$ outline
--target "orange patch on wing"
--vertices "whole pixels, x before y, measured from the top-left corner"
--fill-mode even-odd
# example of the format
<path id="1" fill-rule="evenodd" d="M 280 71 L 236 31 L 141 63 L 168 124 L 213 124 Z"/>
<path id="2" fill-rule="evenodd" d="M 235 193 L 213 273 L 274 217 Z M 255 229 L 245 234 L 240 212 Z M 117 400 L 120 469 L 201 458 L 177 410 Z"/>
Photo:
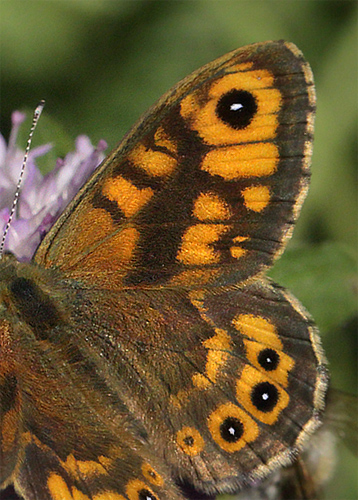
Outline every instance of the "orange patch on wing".
<path id="1" fill-rule="evenodd" d="M 172 139 L 165 131 L 163 127 L 159 127 L 156 131 L 154 135 L 154 139 L 156 146 L 162 147 L 174 154 L 177 152 L 177 145 Z"/>
<path id="2" fill-rule="evenodd" d="M 246 208 L 252 210 L 256 212 L 260 212 L 265 209 L 268 205 L 270 201 L 270 191 L 268 187 L 263 185 L 257 186 L 248 187 L 242 191 L 242 193 L 244 200 L 244 204 Z"/>
<path id="3" fill-rule="evenodd" d="M 283 346 L 281 341 L 277 333 L 276 328 L 272 323 L 263 317 L 247 314 L 241 314 L 234 318 L 232 322 L 233 326 L 241 333 L 250 339 L 255 340 L 269 347 L 272 347 L 279 350 L 282 350 Z"/>
<path id="4" fill-rule="evenodd" d="M 220 270 L 216 269 L 189 269 L 181 272 L 175 276 L 171 280 L 171 284 L 175 286 L 182 286 L 189 287 L 192 285 L 207 285 L 215 280 L 220 274 Z"/>
<path id="5" fill-rule="evenodd" d="M 137 242 L 139 238 L 139 232 L 134 227 L 126 227 L 126 228 L 111 234 L 108 238 L 103 240 L 95 249 L 88 254 L 81 264 L 80 274 L 85 280 L 86 276 L 85 271 L 88 270 L 91 274 L 93 281 L 93 269 L 96 269 L 96 279 L 100 279 L 102 271 L 106 277 L 108 272 L 109 279 L 113 280 L 114 276 L 113 269 L 116 269 L 116 280 L 120 277 L 121 272 L 125 270 L 131 262 Z M 72 275 L 75 280 L 76 273 L 74 270 Z M 111 286 L 114 286 L 114 280 Z"/>
<path id="6" fill-rule="evenodd" d="M 144 145 L 140 144 L 129 154 L 128 158 L 130 161 L 150 175 L 155 176 L 167 176 L 171 174 L 174 170 L 178 162 L 171 156 L 163 152 L 159 151 L 153 151 L 152 149 L 146 148 Z"/>
<path id="7" fill-rule="evenodd" d="M 164 482 L 164 481 L 161 475 L 153 469 L 153 467 L 148 463 L 143 463 L 142 468 L 142 472 L 144 477 L 155 486 L 163 486 Z"/>
<path id="8" fill-rule="evenodd" d="M 202 390 L 208 388 L 211 384 L 207 377 L 204 375 L 200 373 L 197 373 L 192 376 L 192 381 L 194 386 Z"/>
<path id="9" fill-rule="evenodd" d="M 241 243 L 249 239 L 247 238 L 249 237 L 241 236 L 237 236 L 232 240 L 235 245 L 231 246 L 230 248 L 230 252 L 233 258 L 237 259 L 241 258 L 245 253 L 246 255 L 247 250 L 242 248 L 242 247 L 236 244 Z"/>
<path id="10" fill-rule="evenodd" d="M 47 486 L 53 500 L 90 500 L 88 496 L 80 492 L 77 488 L 73 487 L 70 490 L 66 482 L 59 474 L 55 473 L 51 473 L 47 479 Z"/>
<path id="11" fill-rule="evenodd" d="M 203 345 L 208 351 L 205 371 L 205 375 L 200 374 L 200 373 L 193 375 L 192 380 L 195 386 L 201 389 L 205 388 L 211 385 L 210 382 L 214 383 L 217 381 L 217 377 L 220 371 L 225 365 L 229 355 L 229 351 L 231 347 L 231 339 L 225 330 L 217 328 L 216 327 L 214 336 L 204 341 Z"/>
<path id="12" fill-rule="evenodd" d="M 256 143 L 254 144 L 248 144 L 224 147 L 213 150 L 207 153 L 202 162 L 201 169 L 208 172 L 212 175 L 218 175 L 227 180 L 231 180 L 243 178 L 268 176 L 273 174 L 276 171 L 279 158 L 278 148 L 272 143 Z"/>
<path id="13" fill-rule="evenodd" d="M 201 193 L 196 200 L 194 205 L 193 214 L 196 218 L 202 221 L 211 220 L 224 220 L 229 218 L 231 216 L 229 207 L 226 202 L 217 195 L 212 193 Z"/>
<path id="14" fill-rule="evenodd" d="M 151 199 L 154 193 L 151 187 L 140 189 L 135 186 L 129 181 L 120 176 L 113 178 L 106 179 L 101 193 L 111 201 L 116 202 L 118 206 L 124 214 L 128 218 L 133 216 Z"/>
<path id="15" fill-rule="evenodd" d="M 244 236 L 235 236 L 237 237 L 233 238 L 233 242 L 236 243 L 240 243 L 245 241 L 248 240 L 248 237 Z"/>
<path id="16" fill-rule="evenodd" d="M 211 245 L 216 242 L 219 238 L 226 230 L 227 226 L 220 224 L 197 224 L 188 228 L 182 239 L 182 243 L 176 259 L 187 265 L 204 265 L 216 263 L 219 261 L 219 254 L 215 252 Z"/>
<path id="17" fill-rule="evenodd" d="M 181 408 L 183 404 L 187 402 L 190 392 L 186 390 L 179 390 L 177 394 L 176 395 L 172 394 L 170 395 L 169 399 L 171 404 L 177 408 Z"/>
<path id="18" fill-rule="evenodd" d="M 252 62 L 248 62 L 244 63 L 240 63 L 232 66 L 229 66 L 226 72 L 227 73 L 234 73 L 242 71 L 246 71 L 252 68 L 253 64 Z"/>
<path id="19" fill-rule="evenodd" d="M 240 259 L 244 255 L 246 254 L 247 250 L 239 246 L 234 246 L 230 247 L 230 253 L 232 257 L 236 259 Z"/>
<path id="20" fill-rule="evenodd" d="M 106 470 L 101 463 L 92 460 L 84 461 L 80 460 L 76 460 L 74 456 L 71 453 L 67 458 L 65 465 L 66 469 L 71 471 L 72 475 L 76 475 L 80 474 L 82 477 L 87 478 L 100 475 L 106 475 L 107 471 Z"/>

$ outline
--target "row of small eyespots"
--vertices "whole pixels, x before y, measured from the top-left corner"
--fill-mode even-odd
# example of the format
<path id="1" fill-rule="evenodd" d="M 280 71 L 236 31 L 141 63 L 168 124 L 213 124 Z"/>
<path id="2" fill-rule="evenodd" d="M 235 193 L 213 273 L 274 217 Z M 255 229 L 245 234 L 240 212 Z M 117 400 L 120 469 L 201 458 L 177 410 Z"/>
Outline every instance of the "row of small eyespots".
<path id="1" fill-rule="evenodd" d="M 292 358 L 283 352 L 283 344 L 277 332 L 275 325 L 265 318 L 257 315 L 241 314 L 233 319 L 232 324 L 244 338 L 244 344 L 248 360 L 251 364 L 245 366 L 236 385 L 236 397 L 239 403 L 254 417 L 265 424 L 273 425 L 282 411 L 286 408 L 289 402 L 289 395 L 283 388 L 288 386 L 288 374 L 295 364 Z"/>
<path id="2" fill-rule="evenodd" d="M 246 366 L 243 371 L 241 376 L 237 383 L 237 401 L 244 406 L 245 410 L 231 403 L 223 404 L 210 414 L 207 420 L 208 427 L 215 442 L 224 450 L 231 453 L 240 450 L 245 444 L 254 440 L 258 435 L 259 431 L 258 424 L 249 416 L 248 412 L 258 420 L 267 424 L 272 425 L 276 422 L 279 415 L 289 403 L 289 395 L 279 385 L 269 380 L 256 367 Z M 203 450 L 205 445 L 204 439 L 198 430 L 190 426 L 182 428 L 176 436 L 178 446 L 189 456 L 195 456 Z"/>
<path id="3" fill-rule="evenodd" d="M 289 402 L 289 396 L 281 387 L 258 376 L 258 371 L 252 367 L 247 367 L 237 384 L 237 401 L 244 406 L 245 410 L 232 403 L 225 403 L 212 412 L 207 419 L 207 424 L 212 437 L 217 444 L 224 450 L 230 453 L 239 451 L 245 444 L 254 440 L 258 437 L 259 429 L 257 422 L 249 416 L 248 412 L 258 420 L 270 425 L 275 423 L 279 415 Z M 190 456 L 194 456 L 198 454 L 204 449 L 205 443 L 204 439 L 199 431 L 193 427 L 186 426 L 177 433 L 176 440 L 177 444 L 183 452 Z M 258 382 L 251 387 L 248 382 L 252 380 Z"/>
<path id="4" fill-rule="evenodd" d="M 260 421 L 271 425 L 275 423 L 280 413 L 289 404 L 289 397 L 287 393 L 281 386 L 288 386 L 288 373 L 294 366 L 293 359 L 282 351 L 283 346 L 278 334 L 274 325 L 265 318 L 258 316 L 242 314 L 233 320 L 233 324 L 240 332 L 254 340 L 244 340 L 247 358 L 254 366 L 249 365 L 244 368 L 237 383 L 236 394 L 238 402 L 252 415 Z M 221 406 L 209 416 L 208 423 L 210 431 L 215 441 L 226 451 L 238 451 L 247 442 L 253 438 L 255 431 L 250 434 L 244 432 L 245 425 L 250 429 L 257 429 L 257 425 L 248 415 L 245 411 L 234 405 L 227 404 Z M 187 454 L 193 456 L 201 452 L 205 445 L 204 440 L 199 431 L 192 427 L 185 427 L 177 433 L 177 444 Z M 225 352 L 230 344 L 230 338 L 227 333 L 219 329 L 215 336 L 210 341 L 210 345 L 205 340 L 205 345 L 209 350 L 208 357 L 212 350 L 220 348 Z M 211 369 L 206 375 L 212 374 L 213 381 L 215 381 L 217 371 L 214 361 L 218 359 L 213 356 L 212 363 L 206 367 Z M 228 358 L 219 358 L 222 362 Z M 198 376 L 193 380 L 195 384 Z"/>
<path id="5" fill-rule="evenodd" d="M 207 424 L 212 437 L 217 444 L 225 451 L 231 453 L 239 451 L 247 443 L 255 440 L 259 433 L 259 428 L 255 421 L 242 409 L 232 403 L 227 403 L 220 406 L 210 414 L 207 420 Z M 199 431 L 193 427 L 183 427 L 177 434 L 176 439 L 177 444 L 184 453 L 190 456 L 195 456 L 203 451 L 205 444 L 204 439 Z"/>

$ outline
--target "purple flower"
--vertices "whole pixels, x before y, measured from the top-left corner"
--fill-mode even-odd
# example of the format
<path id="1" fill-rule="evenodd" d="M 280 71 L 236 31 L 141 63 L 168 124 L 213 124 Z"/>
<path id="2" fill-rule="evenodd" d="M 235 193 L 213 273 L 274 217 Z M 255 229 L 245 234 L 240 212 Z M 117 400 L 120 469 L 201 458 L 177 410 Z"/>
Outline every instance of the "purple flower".
<path id="1" fill-rule="evenodd" d="M 12 252 L 21 262 L 30 260 L 43 237 L 94 170 L 104 158 L 103 152 L 107 146 L 105 141 L 100 141 L 95 149 L 87 136 L 79 136 L 76 140 L 76 147 L 74 152 L 68 153 L 64 159 L 58 159 L 54 169 L 46 175 L 42 175 L 36 164 L 36 158 L 44 155 L 53 147 L 49 144 L 32 149 L 29 154 L 16 211 L 12 220 L 10 228 L 5 241 L 5 249 Z M 12 127 L 8 145 L 0 133 L 0 228 L 4 230 L 8 220 L 24 155 L 24 151 L 17 147 L 16 142 L 18 131 L 25 118 L 24 114 L 16 111 L 12 115 Z"/>

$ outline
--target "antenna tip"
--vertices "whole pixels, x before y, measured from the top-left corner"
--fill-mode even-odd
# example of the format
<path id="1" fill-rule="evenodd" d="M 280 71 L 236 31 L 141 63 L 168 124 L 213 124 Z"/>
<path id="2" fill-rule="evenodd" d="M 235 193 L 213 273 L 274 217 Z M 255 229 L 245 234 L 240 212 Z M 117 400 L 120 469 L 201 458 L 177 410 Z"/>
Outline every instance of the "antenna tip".
<path id="1" fill-rule="evenodd" d="M 37 115 L 39 117 L 45 105 L 45 100 L 40 100 L 40 101 L 37 106 L 35 110 L 35 115 Z"/>

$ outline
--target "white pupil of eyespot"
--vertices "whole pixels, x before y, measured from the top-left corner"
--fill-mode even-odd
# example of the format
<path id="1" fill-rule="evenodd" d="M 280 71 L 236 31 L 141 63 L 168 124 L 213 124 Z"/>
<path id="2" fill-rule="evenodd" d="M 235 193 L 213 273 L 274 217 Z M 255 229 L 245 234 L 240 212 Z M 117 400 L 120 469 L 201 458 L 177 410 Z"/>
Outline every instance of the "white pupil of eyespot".
<path id="1" fill-rule="evenodd" d="M 244 107 L 243 106 L 241 103 L 233 103 L 235 104 L 231 104 L 230 109 L 232 111 L 236 111 Z"/>
<path id="2" fill-rule="evenodd" d="M 232 427 L 231 426 L 228 430 L 230 434 L 234 436 L 235 434 L 235 429 Z"/>
<path id="3" fill-rule="evenodd" d="M 262 395 L 262 399 L 266 401 L 267 400 L 269 399 L 269 395 L 267 393 L 263 393 Z"/>

